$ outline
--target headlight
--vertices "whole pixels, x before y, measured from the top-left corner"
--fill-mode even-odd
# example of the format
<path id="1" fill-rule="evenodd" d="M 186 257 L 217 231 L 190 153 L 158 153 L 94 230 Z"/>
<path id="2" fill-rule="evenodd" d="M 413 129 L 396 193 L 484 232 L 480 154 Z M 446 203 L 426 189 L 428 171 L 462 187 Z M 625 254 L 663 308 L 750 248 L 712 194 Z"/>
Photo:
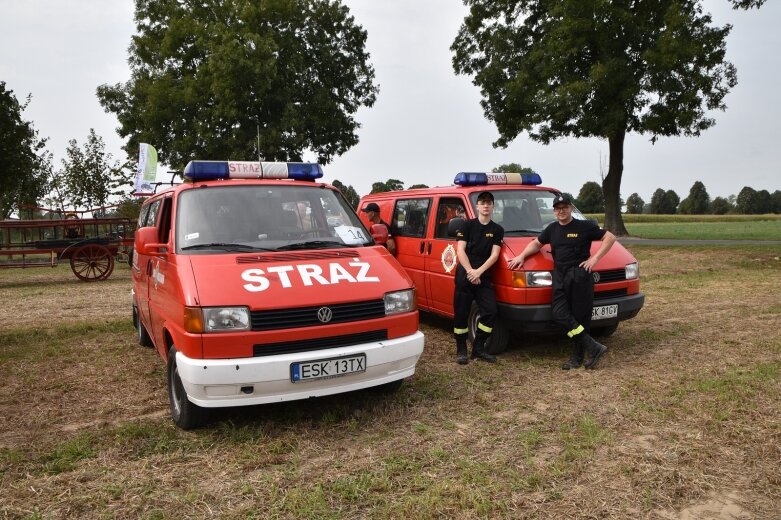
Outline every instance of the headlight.
<path id="1" fill-rule="evenodd" d="M 628 280 L 633 279 L 637 279 L 639 276 L 639 265 L 636 263 L 626 264 L 625 271 L 625 278 Z"/>
<path id="2" fill-rule="evenodd" d="M 203 323 L 205 332 L 250 330 L 250 321 L 248 309 L 244 307 L 215 307 L 213 308 L 203 308 Z"/>
<path id="3" fill-rule="evenodd" d="M 385 294 L 384 299 L 386 315 L 414 311 L 416 307 L 415 289 L 406 290 Z"/>
<path id="4" fill-rule="evenodd" d="M 531 287 L 548 287 L 552 285 L 552 276 L 550 271 L 512 271 L 512 286 L 520 288 Z"/>

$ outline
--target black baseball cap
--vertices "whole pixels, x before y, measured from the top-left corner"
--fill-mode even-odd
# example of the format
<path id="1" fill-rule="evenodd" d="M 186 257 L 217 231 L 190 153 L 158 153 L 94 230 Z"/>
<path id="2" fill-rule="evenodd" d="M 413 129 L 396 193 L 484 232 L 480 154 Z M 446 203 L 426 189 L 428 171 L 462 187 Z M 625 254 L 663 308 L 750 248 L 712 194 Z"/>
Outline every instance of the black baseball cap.
<path id="1" fill-rule="evenodd" d="M 363 209 L 360 210 L 363 212 L 369 212 L 371 211 L 376 212 L 380 212 L 380 208 L 377 204 L 372 202 L 372 203 L 367 204 Z"/>
<path id="2" fill-rule="evenodd" d="M 494 198 L 493 194 L 489 191 L 483 191 L 478 194 L 476 201 L 486 200 L 492 202 L 494 202 Z"/>
<path id="3" fill-rule="evenodd" d="M 567 194 L 560 193 L 555 196 L 553 200 L 552 206 L 554 207 L 559 204 L 563 204 L 572 205 L 572 202 L 569 196 L 565 195 Z"/>

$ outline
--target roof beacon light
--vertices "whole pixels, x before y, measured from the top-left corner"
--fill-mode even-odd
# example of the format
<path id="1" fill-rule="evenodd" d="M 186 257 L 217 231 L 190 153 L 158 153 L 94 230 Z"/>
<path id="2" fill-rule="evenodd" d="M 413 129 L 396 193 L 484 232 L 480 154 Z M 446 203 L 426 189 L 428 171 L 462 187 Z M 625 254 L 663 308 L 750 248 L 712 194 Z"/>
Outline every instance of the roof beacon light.
<path id="1" fill-rule="evenodd" d="M 500 172 L 496 173 L 490 172 L 486 173 L 482 172 L 461 172 L 456 175 L 453 183 L 462 186 L 497 185 L 538 185 L 542 183 L 541 178 L 538 173 L 508 173 Z"/>
<path id="2" fill-rule="evenodd" d="M 190 161 L 185 168 L 184 177 L 193 181 L 199 181 L 223 179 L 280 179 L 313 180 L 323 177 L 321 165 L 314 163 L 272 162 L 238 161 Z"/>

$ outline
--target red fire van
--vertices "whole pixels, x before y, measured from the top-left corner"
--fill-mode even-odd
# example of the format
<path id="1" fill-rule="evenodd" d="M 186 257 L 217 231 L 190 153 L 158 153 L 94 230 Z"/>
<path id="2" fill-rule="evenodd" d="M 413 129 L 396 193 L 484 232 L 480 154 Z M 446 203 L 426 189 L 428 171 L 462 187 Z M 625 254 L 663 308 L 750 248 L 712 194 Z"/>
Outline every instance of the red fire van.
<path id="1" fill-rule="evenodd" d="M 132 262 L 133 289 L 132 307 L 139 343 L 154 347 L 167 363 L 168 390 L 172 419 L 185 430 L 200 425 L 206 418 L 206 408 L 271 403 L 327 395 L 376 386 L 395 391 L 414 371 L 425 342 L 419 328 L 415 289 L 409 276 L 364 227 L 351 207 L 335 188 L 318 181 L 323 172 L 317 164 L 293 163 L 191 161 L 184 170 L 185 182 L 146 199 L 141 209 Z M 382 241 L 383 225 L 372 229 Z"/>
<path id="2" fill-rule="evenodd" d="M 539 174 L 485 173 L 462 173 L 457 175 L 453 186 L 385 192 L 367 195 L 361 199 L 360 209 L 371 202 L 379 205 L 382 220 L 390 224 L 390 231 L 396 243 L 396 257 L 416 283 L 419 309 L 452 318 L 455 268 L 457 264 L 455 239 L 449 233 L 457 222 L 450 222 L 456 218 L 476 218 L 476 198 L 481 191 L 490 190 L 495 198 L 494 220 L 505 229 L 505 239 L 500 258 L 492 269 L 492 280 L 495 286 L 499 315 L 487 348 L 490 353 L 497 354 L 505 350 L 512 332 L 551 332 L 556 330 L 551 318 L 551 274 L 553 262 L 549 244 L 525 262 L 522 270 L 512 271 L 507 268 L 508 260 L 522 252 L 526 245 L 554 220 L 552 201 L 558 190 L 542 187 Z M 638 262 L 621 244 L 616 243 L 594 268 L 595 294 L 591 330 L 594 336 L 607 336 L 615 331 L 619 322 L 636 316 L 644 304 L 644 296 L 640 291 Z M 474 305 L 469 319 L 470 337 L 474 339 L 474 332 L 479 316 L 478 306 Z M 572 217 L 582 219 L 586 218 L 575 209 Z M 601 242 L 595 242 L 592 247 L 595 252 Z"/>

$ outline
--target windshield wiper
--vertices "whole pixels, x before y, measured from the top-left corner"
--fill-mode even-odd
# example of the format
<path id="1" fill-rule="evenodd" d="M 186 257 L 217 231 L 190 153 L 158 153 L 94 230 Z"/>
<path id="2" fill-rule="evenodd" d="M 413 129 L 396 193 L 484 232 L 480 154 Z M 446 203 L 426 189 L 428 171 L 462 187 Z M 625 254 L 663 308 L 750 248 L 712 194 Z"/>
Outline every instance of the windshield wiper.
<path id="1" fill-rule="evenodd" d="M 289 250 L 310 249 L 314 249 L 338 247 L 353 247 L 351 245 L 336 241 L 309 241 L 305 242 L 299 242 L 285 245 L 277 248 L 278 251 Z"/>
<path id="2" fill-rule="evenodd" d="M 275 249 L 266 248 L 236 243 L 231 243 L 213 242 L 215 243 L 198 244 L 182 247 L 181 250 L 193 250 L 214 249 L 218 249 L 228 251 L 238 251 L 242 252 L 249 251 L 275 251 Z"/>
<path id="3" fill-rule="evenodd" d="M 513 230 L 505 230 L 505 233 L 528 233 L 536 235 L 540 233 L 541 232 L 540 230 L 522 229 L 515 229 Z"/>

